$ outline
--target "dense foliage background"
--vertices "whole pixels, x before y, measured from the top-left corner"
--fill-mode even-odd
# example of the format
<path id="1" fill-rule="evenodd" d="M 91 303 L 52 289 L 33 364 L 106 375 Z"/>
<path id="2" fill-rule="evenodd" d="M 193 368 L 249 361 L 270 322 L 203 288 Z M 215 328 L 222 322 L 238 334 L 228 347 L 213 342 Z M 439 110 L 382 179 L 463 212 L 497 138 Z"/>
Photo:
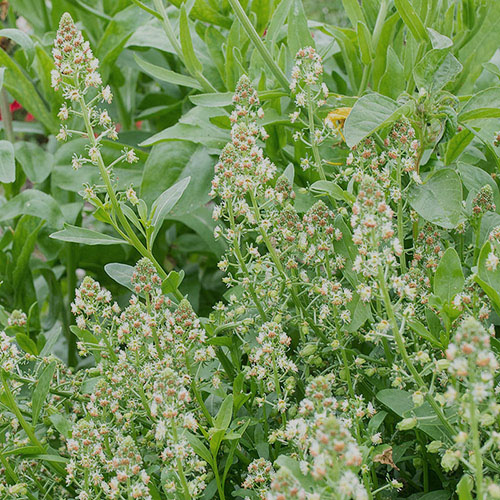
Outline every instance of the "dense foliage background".
<path id="1" fill-rule="evenodd" d="M 128 425 L 111 415 L 99 416 L 114 431 L 125 428 L 116 443 L 106 443 L 106 453 L 140 456 L 149 498 L 354 498 L 500 498 L 499 413 L 496 373 L 500 296 L 499 242 L 500 90 L 500 3 L 494 0 L 377 0 L 321 2 L 294 0 L 70 0 L 16 0 L 0 2 L 0 103 L 2 134 L 0 145 L 0 322 L 2 326 L 0 448 L 2 498 L 135 498 L 131 483 L 115 495 L 91 483 L 87 473 L 68 472 L 68 460 L 86 462 L 66 447 L 92 418 L 96 391 L 114 390 L 113 371 L 137 381 L 113 394 Z M 293 442 L 289 424 L 314 392 L 339 404 L 350 430 L 329 429 L 359 449 L 362 461 L 345 465 L 343 453 L 327 466 L 337 474 L 318 486 L 308 475 L 309 449 Z M 170 385 L 163 356 L 170 342 L 175 366 L 195 405 L 182 407 L 198 423 L 189 425 L 185 479 L 174 459 L 158 458 L 172 431 L 160 432 L 150 405 L 160 382 L 147 374 L 153 365 Z M 56 34 L 63 13 L 69 13 L 99 62 L 99 81 L 86 85 L 60 68 L 53 41 L 65 63 L 65 39 Z M 255 170 L 238 185 L 227 162 L 247 161 L 236 132 L 258 148 Z M 134 351 L 117 307 L 129 312 L 135 335 L 148 338 L 132 372 L 117 362 Z M 379 203 L 379 187 L 386 207 L 370 215 L 390 236 L 361 228 L 365 196 Z M 478 341 L 480 352 L 465 375 L 456 366 L 456 350 Z M 100 289 L 109 308 L 89 311 L 85 293 Z M 338 489 L 345 467 L 360 484 L 359 493 Z M 271 343 L 272 359 L 255 350 L 267 339 Z M 170 329 L 179 324 L 185 339 L 172 341 Z M 81 77 L 82 62 L 67 62 Z M 258 363 L 275 367 L 260 376 Z M 471 396 L 485 390 L 487 395 L 477 401 Z M 156 332 L 137 332 L 146 324 Z M 69 87 L 83 92 L 73 99 Z M 160 346 L 154 357 L 148 345 Z"/>

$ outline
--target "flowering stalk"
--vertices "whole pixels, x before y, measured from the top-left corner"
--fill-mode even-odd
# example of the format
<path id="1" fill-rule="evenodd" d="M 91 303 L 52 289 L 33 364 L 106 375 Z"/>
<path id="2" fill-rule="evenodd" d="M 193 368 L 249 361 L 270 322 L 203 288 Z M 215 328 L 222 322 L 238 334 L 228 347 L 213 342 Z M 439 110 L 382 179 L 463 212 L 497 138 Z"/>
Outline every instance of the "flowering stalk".
<path id="1" fill-rule="evenodd" d="M 84 120 L 85 134 L 62 125 L 57 139 L 66 140 L 71 134 L 85 135 L 89 142 L 89 158 L 83 158 L 75 155 L 72 162 L 75 170 L 86 164 L 97 165 L 112 207 L 110 211 L 96 194 L 93 187 L 87 186 L 84 192 L 84 198 L 106 213 L 109 222 L 126 242 L 133 246 L 142 256 L 148 258 L 155 266 L 162 279 L 168 276 L 154 257 L 149 246 L 149 239 L 143 244 L 132 227 L 123 210 L 111 178 L 113 166 L 120 162 L 135 163 L 138 159 L 134 151 L 130 149 L 124 149 L 121 156 L 114 160 L 110 165 L 106 165 L 101 153 L 102 140 L 108 138 L 113 140 L 117 139 L 116 129 L 106 110 L 98 109 L 96 103 L 100 102 L 111 103 L 113 98 L 109 86 L 103 86 L 101 77 L 98 71 L 99 62 L 93 55 L 88 42 L 84 41 L 82 34 L 75 25 L 70 15 L 66 13 L 62 16 L 53 51 L 54 60 L 57 69 L 52 72 L 52 85 L 56 91 L 62 88 L 64 97 L 71 103 L 78 103 L 79 112 L 64 104 L 58 115 L 62 121 L 66 121 L 71 114 Z M 133 206 L 144 205 L 143 201 L 138 199 L 134 191 L 131 187 L 124 195 Z M 104 130 L 100 134 L 96 133 L 96 125 Z M 177 298 L 181 299 L 183 295 L 176 291 Z M 150 229 L 145 221 L 147 234 Z M 94 91 L 94 97 L 87 97 Z"/>

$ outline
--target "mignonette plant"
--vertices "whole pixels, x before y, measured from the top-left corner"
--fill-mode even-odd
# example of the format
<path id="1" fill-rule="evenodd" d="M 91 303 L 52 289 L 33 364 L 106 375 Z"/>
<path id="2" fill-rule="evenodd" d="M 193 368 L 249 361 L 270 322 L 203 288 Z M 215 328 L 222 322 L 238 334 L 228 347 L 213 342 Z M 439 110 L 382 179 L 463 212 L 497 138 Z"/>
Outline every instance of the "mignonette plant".
<path id="1" fill-rule="evenodd" d="M 344 0 L 341 25 L 308 21 L 301 1 L 262 2 L 150 1 L 55 2 L 20 0 L 5 8 L 0 35 L 16 44 L 0 50 L 0 102 L 4 139 L 0 141 L 1 212 L 0 219 L 0 493 L 3 500 L 259 499 L 266 500 L 500 499 L 500 342 L 500 194 L 496 171 L 500 166 L 499 3 L 492 1 Z"/>

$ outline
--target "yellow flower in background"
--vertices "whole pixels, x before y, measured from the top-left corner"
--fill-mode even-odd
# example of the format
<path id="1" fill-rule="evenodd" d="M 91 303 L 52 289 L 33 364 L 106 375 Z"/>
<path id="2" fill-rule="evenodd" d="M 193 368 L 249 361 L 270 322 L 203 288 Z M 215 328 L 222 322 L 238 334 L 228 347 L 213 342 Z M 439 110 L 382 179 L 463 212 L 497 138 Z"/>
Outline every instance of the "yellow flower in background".
<path id="1" fill-rule="evenodd" d="M 344 141 L 345 141 L 342 131 L 345 121 L 351 112 L 352 108 L 348 107 L 342 107 L 334 110 L 328 113 L 327 117 L 325 119 L 325 124 L 329 127 L 336 130 L 341 136 Z"/>

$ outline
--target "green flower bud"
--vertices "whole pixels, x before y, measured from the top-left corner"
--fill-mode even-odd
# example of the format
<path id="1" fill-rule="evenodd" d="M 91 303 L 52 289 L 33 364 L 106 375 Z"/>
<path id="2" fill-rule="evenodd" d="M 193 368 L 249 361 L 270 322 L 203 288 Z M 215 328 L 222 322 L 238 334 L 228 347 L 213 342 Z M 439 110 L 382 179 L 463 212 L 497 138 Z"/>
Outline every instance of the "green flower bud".
<path id="1" fill-rule="evenodd" d="M 441 447 L 442 449 L 443 445 L 442 441 L 436 440 L 434 441 L 433 441 L 427 445 L 427 451 L 430 453 L 438 453 Z"/>
<path id="2" fill-rule="evenodd" d="M 446 450 L 445 454 L 443 456 L 441 461 L 441 465 L 445 471 L 450 472 L 454 470 L 458 467 L 459 461 L 459 452 L 455 452 L 452 450 Z"/>
<path id="3" fill-rule="evenodd" d="M 414 405 L 418 407 L 422 405 L 424 401 L 424 394 L 420 391 L 415 391 L 417 392 L 413 393 L 412 398 Z"/>
<path id="4" fill-rule="evenodd" d="M 397 424 L 397 428 L 400 430 L 410 430 L 417 426 L 417 419 L 414 417 L 411 418 L 406 418 L 401 421 Z"/>

